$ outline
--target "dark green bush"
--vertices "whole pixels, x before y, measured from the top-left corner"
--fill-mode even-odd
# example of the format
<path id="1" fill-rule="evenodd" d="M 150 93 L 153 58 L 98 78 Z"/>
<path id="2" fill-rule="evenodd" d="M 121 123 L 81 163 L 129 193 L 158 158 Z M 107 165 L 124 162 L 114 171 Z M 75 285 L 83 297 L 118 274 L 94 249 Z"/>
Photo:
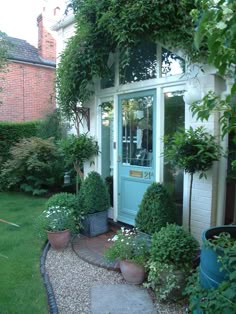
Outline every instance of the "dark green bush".
<path id="1" fill-rule="evenodd" d="M 28 139 L 22 139 L 21 141 L 11 148 L 11 158 L 3 164 L 0 179 L 0 188 L 5 190 L 12 189 L 18 189 L 23 191 L 32 193 L 34 195 L 39 195 L 55 189 L 58 186 L 62 186 L 62 181 L 64 173 L 63 170 L 63 163 L 59 155 L 57 148 L 52 139 L 45 140 L 39 138 L 33 137 Z"/>
<path id="2" fill-rule="evenodd" d="M 37 130 L 40 124 L 41 123 L 37 121 L 33 121 L 31 122 L 0 122 L 0 157 L 1 163 L 5 162 L 9 157 L 10 156 L 10 152 L 9 152 L 12 145 L 13 145 L 23 138 L 29 138 L 35 136 L 36 136 Z"/>
<path id="3" fill-rule="evenodd" d="M 143 198 L 139 207 L 139 210 L 136 217 L 136 225 L 139 230 L 145 232 L 149 234 L 153 234 L 155 232 L 160 230 L 160 228 L 166 226 L 167 223 L 172 223 L 176 222 L 176 209 L 174 203 L 171 198 L 166 189 L 162 184 L 154 182 L 148 188 L 144 194 Z"/>
<path id="4" fill-rule="evenodd" d="M 109 208 L 110 204 L 110 197 L 105 183 L 101 177 L 97 172 L 93 171 L 88 174 L 88 175 L 85 179 L 80 189 L 78 199 L 79 197 L 79 210 L 85 214 L 89 214 L 106 210 Z"/>

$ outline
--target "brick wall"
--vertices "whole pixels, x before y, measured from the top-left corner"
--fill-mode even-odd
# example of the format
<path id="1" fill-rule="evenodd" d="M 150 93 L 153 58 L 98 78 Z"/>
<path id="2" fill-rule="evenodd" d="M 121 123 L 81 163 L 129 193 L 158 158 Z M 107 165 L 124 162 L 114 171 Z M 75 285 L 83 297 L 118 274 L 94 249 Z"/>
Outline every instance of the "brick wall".
<path id="1" fill-rule="evenodd" d="M 3 88 L 3 92 L 0 93 L 0 99 L 3 103 L 0 107 L 0 121 L 27 121 L 41 118 L 47 113 L 52 111 L 55 107 L 54 81 L 55 75 L 55 70 L 49 68 L 11 62 L 8 67 L 8 71 L 4 76 L 4 80 L 0 83 Z"/>

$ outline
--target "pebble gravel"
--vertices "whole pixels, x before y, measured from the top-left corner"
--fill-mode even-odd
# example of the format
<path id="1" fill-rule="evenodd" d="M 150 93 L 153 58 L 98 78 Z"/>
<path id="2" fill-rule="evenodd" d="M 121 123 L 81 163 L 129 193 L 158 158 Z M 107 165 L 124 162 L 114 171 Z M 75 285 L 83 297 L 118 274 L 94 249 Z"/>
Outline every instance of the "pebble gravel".
<path id="1" fill-rule="evenodd" d="M 45 264 L 55 296 L 59 314 L 91 314 L 90 297 L 90 291 L 91 287 L 101 284 L 124 284 L 126 283 L 121 274 L 115 271 L 102 268 L 88 263 L 79 258 L 74 252 L 71 247 L 66 248 L 66 249 L 58 251 L 50 248 L 47 254 L 46 262 Z M 186 313 L 185 306 L 177 304 L 160 304 L 155 300 L 153 301 L 158 314 L 182 314 Z"/>

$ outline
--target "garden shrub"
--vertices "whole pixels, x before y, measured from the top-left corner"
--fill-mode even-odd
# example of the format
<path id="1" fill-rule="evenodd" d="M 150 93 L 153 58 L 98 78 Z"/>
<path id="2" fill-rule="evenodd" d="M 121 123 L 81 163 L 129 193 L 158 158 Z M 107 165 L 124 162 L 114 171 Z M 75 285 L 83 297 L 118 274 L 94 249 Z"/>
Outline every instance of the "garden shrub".
<path id="1" fill-rule="evenodd" d="M 1 163 L 5 162 L 10 156 L 10 152 L 9 152 L 12 145 L 16 144 L 17 142 L 23 138 L 29 138 L 35 136 L 36 136 L 37 130 L 41 122 L 37 121 L 33 121 L 31 122 L 0 122 L 0 157 Z"/>
<path id="2" fill-rule="evenodd" d="M 167 224 L 167 227 L 162 227 L 159 232 L 154 233 L 151 244 L 150 253 L 150 257 L 148 261 L 147 267 L 149 271 L 147 287 L 151 287 L 159 298 L 164 299 L 171 298 L 173 299 L 182 296 L 182 290 L 186 284 L 186 278 L 188 277 L 193 266 L 193 261 L 197 254 L 199 245 L 196 239 L 189 233 L 183 229 L 183 227 L 173 224 Z"/>
<path id="3" fill-rule="evenodd" d="M 173 201 L 168 193 L 166 189 L 162 184 L 154 182 L 148 188 L 144 194 L 143 198 L 139 207 L 139 210 L 137 214 L 135 222 L 138 229 L 149 234 L 153 234 L 155 232 L 160 230 L 160 228 L 166 226 L 167 223 L 174 223 L 176 220 L 176 209 Z"/>
<path id="4" fill-rule="evenodd" d="M 108 209 L 110 205 L 110 196 L 108 192 L 107 187 L 101 176 L 97 172 L 93 171 L 88 174 L 81 186 L 78 197 L 79 199 L 79 210 L 85 214 L 91 214 L 91 213 L 103 211 Z"/>
<path id="5" fill-rule="evenodd" d="M 4 163 L 2 167 L 2 171 L 0 177 L 0 188 L 5 190 L 12 189 L 19 189 L 23 191 L 32 193 L 34 195 L 39 195 L 48 192 L 50 189 L 53 190 L 58 186 L 62 186 L 62 180 L 64 173 L 63 163 L 60 157 L 56 146 L 53 142 L 53 139 L 44 140 L 36 137 L 34 137 L 27 139 L 23 139 L 10 149 L 11 158 Z"/>

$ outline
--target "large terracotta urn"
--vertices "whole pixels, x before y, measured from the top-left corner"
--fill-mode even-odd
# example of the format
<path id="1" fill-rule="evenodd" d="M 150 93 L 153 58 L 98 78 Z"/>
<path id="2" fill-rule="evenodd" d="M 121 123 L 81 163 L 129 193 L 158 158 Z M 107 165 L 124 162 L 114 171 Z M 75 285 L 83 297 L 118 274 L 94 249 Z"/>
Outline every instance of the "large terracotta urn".
<path id="1" fill-rule="evenodd" d="M 123 276 L 126 281 L 131 284 L 141 284 L 145 280 L 146 274 L 144 266 L 134 262 L 127 260 L 122 260 L 124 261 L 120 261 L 120 269 Z"/>
<path id="2" fill-rule="evenodd" d="M 52 248 L 57 250 L 65 248 L 68 244 L 70 239 L 70 230 L 68 229 L 66 230 L 53 232 L 51 231 L 47 231 L 48 240 Z"/>

